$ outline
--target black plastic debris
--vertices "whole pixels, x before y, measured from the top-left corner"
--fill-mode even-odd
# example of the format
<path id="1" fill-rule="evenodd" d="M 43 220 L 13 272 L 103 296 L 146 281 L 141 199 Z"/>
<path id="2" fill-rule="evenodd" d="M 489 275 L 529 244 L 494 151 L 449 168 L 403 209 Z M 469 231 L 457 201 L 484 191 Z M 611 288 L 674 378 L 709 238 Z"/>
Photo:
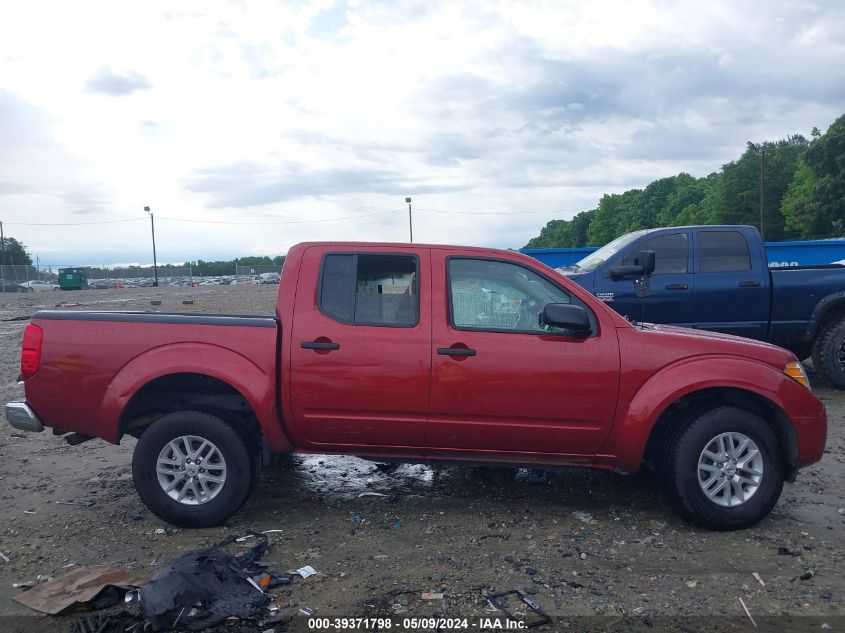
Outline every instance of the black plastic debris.
<path id="1" fill-rule="evenodd" d="M 265 590 L 292 582 L 290 575 L 272 573 L 257 562 L 268 548 L 267 536 L 251 532 L 259 541 L 250 550 L 239 556 L 228 554 L 222 548 L 236 540 L 231 535 L 213 547 L 189 551 L 163 565 L 138 592 L 141 614 L 154 631 L 177 629 L 198 631 L 215 626 L 230 617 L 258 620 L 263 617 L 270 600 Z M 250 581 L 255 577 L 270 573 L 271 579 L 265 588 Z"/>
<path id="2" fill-rule="evenodd" d="M 511 590 L 505 592 L 485 595 L 489 604 L 503 613 L 509 621 L 518 623 L 518 628 L 532 628 L 544 625 L 551 622 L 551 618 L 543 611 L 541 607 L 528 597 L 524 591 L 520 590 Z M 523 619 L 517 618 L 513 612 L 509 609 L 508 600 L 509 596 L 513 596 L 527 608 L 530 613 Z"/>
<path id="3" fill-rule="evenodd" d="M 77 620 L 71 624 L 71 629 L 72 633 L 140 633 L 143 629 L 143 624 L 137 617 L 124 612 L 104 614 L 98 614 Z"/>

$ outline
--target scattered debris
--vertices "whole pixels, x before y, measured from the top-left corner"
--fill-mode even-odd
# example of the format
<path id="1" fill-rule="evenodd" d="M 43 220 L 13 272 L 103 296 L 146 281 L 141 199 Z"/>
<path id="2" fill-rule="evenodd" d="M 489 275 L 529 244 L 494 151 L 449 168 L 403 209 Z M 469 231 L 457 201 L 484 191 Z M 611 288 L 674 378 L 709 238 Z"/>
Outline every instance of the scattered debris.
<path id="1" fill-rule="evenodd" d="M 108 613 L 97 613 L 83 619 L 74 621 L 71 628 L 72 633 L 117 633 L 141 631 L 142 626 L 137 617 L 122 611 L 116 614 Z"/>
<path id="2" fill-rule="evenodd" d="M 432 592 L 424 592 L 420 595 L 422 600 L 442 600 L 444 597 L 444 593 L 440 592 Z"/>
<path id="3" fill-rule="evenodd" d="M 159 306 L 163 303 L 162 302 L 161 300 L 151 300 L 150 303 L 151 305 L 155 306 Z"/>
<path id="4" fill-rule="evenodd" d="M 23 513 L 33 515 L 37 514 L 37 511 L 25 510 L 24 509 Z"/>
<path id="5" fill-rule="evenodd" d="M 401 520 L 396 520 L 393 525 L 393 529 L 399 529 L 402 527 Z"/>
<path id="6" fill-rule="evenodd" d="M 0 558 L 1 558 L 6 562 L 10 562 L 10 559 L 2 552 L 0 552 Z"/>
<path id="7" fill-rule="evenodd" d="M 804 581 L 809 580 L 814 577 L 815 573 L 814 570 L 810 569 L 805 572 L 799 576 L 792 578 L 792 582 L 799 580 Z"/>
<path id="8" fill-rule="evenodd" d="M 509 532 L 503 534 L 493 533 L 489 534 L 485 534 L 478 537 L 478 540 L 483 540 L 489 538 L 498 538 L 504 540 L 509 540 L 512 534 Z"/>
<path id="9" fill-rule="evenodd" d="M 358 496 L 358 498 L 369 497 L 387 497 L 387 495 L 383 493 L 373 492 L 368 491 L 366 492 L 361 492 Z"/>
<path id="10" fill-rule="evenodd" d="M 166 532 L 164 528 L 157 528 L 154 530 L 154 534 L 159 535 L 164 535 Z"/>
<path id="11" fill-rule="evenodd" d="M 753 572 L 752 575 L 758 582 L 761 586 L 766 587 L 765 583 L 758 572 Z"/>
<path id="12" fill-rule="evenodd" d="M 292 577 L 269 572 L 257 563 L 268 547 L 266 535 L 256 535 L 260 541 L 241 556 L 233 556 L 223 551 L 222 547 L 236 541 L 234 536 L 228 537 L 215 546 L 187 552 L 165 564 L 138 593 L 142 614 L 154 631 L 169 630 L 177 619 L 181 627 L 192 632 L 215 626 L 230 617 L 257 620 L 264 614 L 270 599 L 252 578 L 267 573 L 271 578 L 265 585 L 269 588 L 290 583 Z"/>
<path id="13" fill-rule="evenodd" d="M 697 580 L 690 580 L 686 581 L 686 586 L 692 589 L 697 587 Z"/>
<path id="14" fill-rule="evenodd" d="M 104 608 L 117 602 L 122 592 L 139 587 L 144 583 L 135 573 L 111 564 L 104 564 L 78 568 L 58 578 L 49 580 L 42 585 L 24 592 L 14 597 L 16 601 L 35 610 L 52 615 L 59 614 L 77 604 L 95 603 L 98 598 L 102 598 L 96 606 Z M 19 582 L 14 586 L 22 586 Z"/>
<path id="15" fill-rule="evenodd" d="M 23 439 L 27 437 L 26 434 L 17 432 L 11 432 L 9 436 L 13 438 L 16 438 Z"/>
<path id="16" fill-rule="evenodd" d="M 195 301 L 191 300 L 184 300 L 182 301 L 183 305 L 193 305 Z"/>
<path id="17" fill-rule="evenodd" d="M 593 517 L 590 513 L 581 511 L 576 511 L 571 514 L 576 519 L 587 524 L 591 524 L 595 523 L 595 519 Z"/>
<path id="18" fill-rule="evenodd" d="M 27 581 L 22 581 L 13 583 L 13 588 L 28 589 L 34 587 L 42 582 L 45 582 L 51 579 L 50 577 L 46 576 L 38 575 L 35 580 Z"/>
<path id="19" fill-rule="evenodd" d="M 311 565 L 306 565 L 296 570 L 296 573 L 300 575 L 303 578 L 307 578 L 317 573 L 315 569 Z"/>
<path id="20" fill-rule="evenodd" d="M 783 546 L 779 546 L 777 551 L 778 555 L 787 555 L 791 556 L 798 557 L 802 555 L 799 550 L 794 550 Z"/>
<path id="21" fill-rule="evenodd" d="M 500 611 L 510 620 L 516 622 L 521 622 L 520 628 L 531 628 L 543 625 L 549 623 L 551 619 L 534 601 L 527 597 L 523 591 L 517 590 L 510 590 L 510 591 L 494 594 L 487 595 L 486 597 L 490 605 Z M 508 608 L 508 596 L 513 596 L 522 602 L 536 616 L 529 619 L 518 619 Z"/>
<path id="22" fill-rule="evenodd" d="M 313 608 L 309 607 L 304 607 L 299 609 L 299 613 L 306 616 L 312 616 L 317 611 Z"/>
<path id="23" fill-rule="evenodd" d="M 745 604 L 742 598 L 743 597 L 738 597 L 739 601 L 742 607 L 752 624 L 754 628 L 758 628 L 757 627 L 756 623 L 749 610 Z"/>
<path id="24" fill-rule="evenodd" d="M 365 518 L 360 514 L 354 514 L 351 519 L 353 523 L 361 523 L 365 521 Z"/>
<path id="25" fill-rule="evenodd" d="M 71 500 L 58 500 L 54 503 L 61 505 L 76 505 L 85 507 L 89 507 L 94 506 L 96 502 L 92 500 L 79 501 Z"/>

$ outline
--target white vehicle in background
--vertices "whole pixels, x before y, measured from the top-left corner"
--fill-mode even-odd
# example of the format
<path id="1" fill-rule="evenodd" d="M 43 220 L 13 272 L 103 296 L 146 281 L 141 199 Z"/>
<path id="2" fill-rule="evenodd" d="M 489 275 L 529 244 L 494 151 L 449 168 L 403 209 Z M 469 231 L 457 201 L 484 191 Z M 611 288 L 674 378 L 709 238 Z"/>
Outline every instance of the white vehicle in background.
<path id="1" fill-rule="evenodd" d="M 280 274 L 276 272 L 269 272 L 267 273 L 261 273 L 259 276 L 259 284 L 280 284 Z"/>
<path id="2" fill-rule="evenodd" d="M 31 281 L 23 282 L 19 284 L 21 286 L 25 288 L 29 291 L 35 291 L 60 290 L 59 285 L 54 283 L 38 280 L 33 280 Z"/>

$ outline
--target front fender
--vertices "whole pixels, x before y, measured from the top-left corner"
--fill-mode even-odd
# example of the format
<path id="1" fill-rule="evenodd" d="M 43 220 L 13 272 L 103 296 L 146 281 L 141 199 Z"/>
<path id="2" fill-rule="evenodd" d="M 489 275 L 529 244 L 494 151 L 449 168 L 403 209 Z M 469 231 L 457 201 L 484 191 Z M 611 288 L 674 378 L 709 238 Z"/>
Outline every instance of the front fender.
<path id="1" fill-rule="evenodd" d="M 661 415 L 676 401 L 695 392 L 713 388 L 726 388 L 750 392 L 764 398 L 788 414 L 795 406 L 789 399 L 799 393 L 795 388 L 803 391 L 812 398 L 810 392 L 773 367 L 753 359 L 731 356 L 707 356 L 683 360 L 665 367 L 651 377 L 636 391 L 627 407 L 621 407 L 613 426 L 613 430 L 600 454 L 613 457 L 619 469 L 634 473 L 640 467 L 650 433 Z"/>
<path id="2" fill-rule="evenodd" d="M 250 359 L 228 348 L 210 343 L 178 343 L 164 345 L 142 353 L 124 365 L 111 381 L 105 392 L 98 416 L 103 439 L 116 444 L 119 440 L 119 421 L 130 400 L 140 389 L 157 378 L 178 373 L 192 373 L 210 376 L 228 384 L 239 392 L 254 411 L 270 449 L 274 452 L 290 450 L 290 446 L 281 428 L 275 405 L 275 366 L 273 356 L 268 367 L 262 367 Z"/>

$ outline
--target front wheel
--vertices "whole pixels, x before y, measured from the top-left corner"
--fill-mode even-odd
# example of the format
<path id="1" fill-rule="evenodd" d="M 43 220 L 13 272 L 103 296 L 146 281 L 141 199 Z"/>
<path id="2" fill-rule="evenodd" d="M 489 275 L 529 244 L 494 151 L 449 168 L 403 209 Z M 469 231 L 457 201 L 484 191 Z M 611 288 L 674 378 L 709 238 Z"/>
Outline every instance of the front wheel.
<path id="1" fill-rule="evenodd" d="M 132 463 L 133 481 L 141 499 L 150 510 L 162 519 L 177 526 L 194 528 L 219 525 L 238 511 L 250 494 L 257 474 L 255 460 L 241 434 L 227 422 L 212 414 L 196 411 L 179 411 L 166 414 L 155 421 L 141 436 L 134 451 Z"/>
<path id="2" fill-rule="evenodd" d="M 784 459 L 775 433 L 763 419 L 745 410 L 724 405 L 699 414 L 676 431 L 666 446 L 658 473 L 663 482 L 667 497 L 683 517 L 690 521 L 714 530 L 736 530 L 753 526 L 769 514 L 780 496 L 784 481 Z"/>

